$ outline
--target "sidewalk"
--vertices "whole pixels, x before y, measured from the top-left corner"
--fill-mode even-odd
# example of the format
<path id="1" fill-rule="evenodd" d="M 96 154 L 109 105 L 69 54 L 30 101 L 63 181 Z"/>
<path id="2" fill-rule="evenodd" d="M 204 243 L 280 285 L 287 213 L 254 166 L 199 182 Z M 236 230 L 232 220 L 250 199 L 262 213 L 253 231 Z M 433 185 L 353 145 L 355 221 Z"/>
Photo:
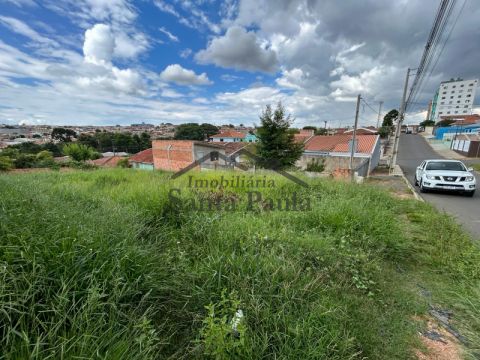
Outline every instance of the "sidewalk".
<path id="1" fill-rule="evenodd" d="M 465 160 L 472 159 L 458 153 L 453 150 L 449 149 L 450 144 L 449 142 L 445 142 L 440 140 L 433 139 L 428 137 L 422 133 L 421 132 L 421 136 L 423 136 L 427 142 L 432 148 L 436 152 L 443 157 L 447 159 L 461 160 Z"/>

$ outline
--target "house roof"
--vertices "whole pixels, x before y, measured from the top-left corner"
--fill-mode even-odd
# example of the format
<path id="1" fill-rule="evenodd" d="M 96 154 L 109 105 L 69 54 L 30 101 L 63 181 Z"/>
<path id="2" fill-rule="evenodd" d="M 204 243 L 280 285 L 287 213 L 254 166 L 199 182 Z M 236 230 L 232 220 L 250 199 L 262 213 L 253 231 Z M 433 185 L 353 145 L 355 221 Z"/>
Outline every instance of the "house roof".
<path id="1" fill-rule="evenodd" d="M 149 148 L 138 153 L 129 158 L 130 163 L 131 162 L 146 163 L 153 164 L 153 153 L 152 148 Z"/>
<path id="2" fill-rule="evenodd" d="M 300 133 L 298 134 L 294 134 L 294 141 L 297 143 L 304 143 L 314 135 L 312 134 L 304 134 Z"/>
<path id="3" fill-rule="evenodd" d="M 373 128 L 366 128 L 360 127 L 362 128 L 358 128 L 356 134 L 359 135 L 374 135 L 378 133 L 377 129 Z M 349 129 L 344 131 L 343 134 L 349 134 L 353 133 L 353 129 Z"/>
<path id="4" fill-rule="evenodd" d="M 221 130 L 220 133 L 210 136 L 212 138 L 245 138 L 246 134 L 243 132 L 238 131 L 234 130 Z"/>
<path id="5" fill-rule="evenodd" d="M 115 167 L 119 161 L 123 159 L 125 157 L 119 156 L 111 156 L 107 157 L 103 157 L 95 160 L 90 161 L 95 165 L 100 166 L 106 166 Z"/>
<path id="6" fill-rule="evenodd" d="M 337 152 L 349 152 L 349 142 L 352 138 L 352 135 L 346 135 L 342 134 L 340 135 L 335 135 L 331 136 L 321 135 L 313 136 L 305 145 L 305 150 L 308 151 Z M 373 152 L 376 143 L 378 139 L 378 135 L 356 135 L 357 145 L 358 143 L 356 153 L 365 153 L 369 154 Z"/>
<path id="7" fill-rule="evenodd" d="M 480 122 L 480 115 L 476 114 L 471 114 L 473 115 L 466 115 L 446 116 L 442 116 L 441 119 L 444 120 L 452 120 L 456 121 L 451 125 L 468 125 L 475 124 L 479 122 Z"/>
<path id="8" fill-rule="evenodd" d="M 223 142 L 225 143 L 221 143 L 220 147 L 221 145 L 225 150 L 225 155 L 229 156 L 248 146 L 249 143 L 241 142 Z"/>

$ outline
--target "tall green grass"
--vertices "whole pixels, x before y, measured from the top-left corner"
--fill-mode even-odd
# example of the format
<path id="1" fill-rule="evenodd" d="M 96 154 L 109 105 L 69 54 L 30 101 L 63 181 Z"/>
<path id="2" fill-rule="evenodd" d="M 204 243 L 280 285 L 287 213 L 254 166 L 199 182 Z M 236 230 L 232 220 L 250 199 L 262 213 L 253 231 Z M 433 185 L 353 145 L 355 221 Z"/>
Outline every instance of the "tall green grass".
<path id="1" fill-rule="evenodd" d="M 376 359 L 411 358 L 419 345 L 416 335 L 421 324 L 415 322 L 412 316 L 426 313 L 430 302 L 455 309 L 458 327 L 471 339 L 470 352 L 475 352 L 474 340 L 478 340 L 478 283 L 480 276 L 480 253 L 453 221 L 424 204 L 392 198 L 389 194 L 365 185 L 353 185 L 322 180 L 309 180 L 310 188 L 301 188 L 280 176 L 267 174 L 275 179 L 276 188 L 260 190 L 265 198 L 294 193 L 312 198 L 312 211 L 296 212 L 257 210 L 195 212 L 177 208 L 169 202 L 168 193 L 172 187 L 182 188 L 185 200 L 194 197 L 186 188 L 188 177 L 171 181 L 168 174 L 115 169 L 87 172 L 0 175 L 0 358 L 76 358 L 135 359 L 179 358 L 310 359 Z M 245 196 L 246 189 L 200 191 L 206 196 L 223 197 Z M 244 312 L 237 334 L 232 329 L 232 319 L 239 308 Z M 431 298 L 424 298 L 417 289 L 419 284 L 432 290 Z M 197 177 L 217 177 L 219 173 L 200 173 Z"/>

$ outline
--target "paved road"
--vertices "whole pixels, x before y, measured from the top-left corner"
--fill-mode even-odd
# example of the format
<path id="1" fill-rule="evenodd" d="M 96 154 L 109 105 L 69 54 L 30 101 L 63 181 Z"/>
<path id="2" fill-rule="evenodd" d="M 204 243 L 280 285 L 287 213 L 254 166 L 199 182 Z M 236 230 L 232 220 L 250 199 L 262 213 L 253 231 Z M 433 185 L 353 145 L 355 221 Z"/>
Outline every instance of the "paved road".
<path id="1" fill-rule="evenodd" d="M 454 216 L 475 238 L 480 239 L 480 188 L 476 193 L 473 198 L 471 198 L 456 194 L 437 192 L 433 193 L 421 194 L 422 198 L 435 206 L 440 210 L 444 211 Z M 416 167 L 425 159 L 435 159 L 442 158 L 439 154 L 435 152 L 421 135 L 408 135 L 402 134 L 400 138 L 398 158 L 398 163 L 402 169 L 409 181 L 413 184 Z M 477 184 L 480 184 L 480 177 L 476 173 Z"/>

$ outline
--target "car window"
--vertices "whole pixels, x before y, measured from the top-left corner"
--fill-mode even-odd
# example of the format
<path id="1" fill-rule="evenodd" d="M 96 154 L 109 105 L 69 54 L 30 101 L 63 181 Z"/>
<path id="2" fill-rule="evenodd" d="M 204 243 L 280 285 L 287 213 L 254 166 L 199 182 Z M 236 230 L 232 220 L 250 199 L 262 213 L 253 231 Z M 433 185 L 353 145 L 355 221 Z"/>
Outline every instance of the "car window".
<path id="1" fill-rule="evenodd" d="M 436 170 L 455 171 L 466 171 L 465 167 L 462 163 L 458 162 L 435 161 L 431 161 L 430 163 L 429 161 L 426 167 L 426 170 Z"/>

